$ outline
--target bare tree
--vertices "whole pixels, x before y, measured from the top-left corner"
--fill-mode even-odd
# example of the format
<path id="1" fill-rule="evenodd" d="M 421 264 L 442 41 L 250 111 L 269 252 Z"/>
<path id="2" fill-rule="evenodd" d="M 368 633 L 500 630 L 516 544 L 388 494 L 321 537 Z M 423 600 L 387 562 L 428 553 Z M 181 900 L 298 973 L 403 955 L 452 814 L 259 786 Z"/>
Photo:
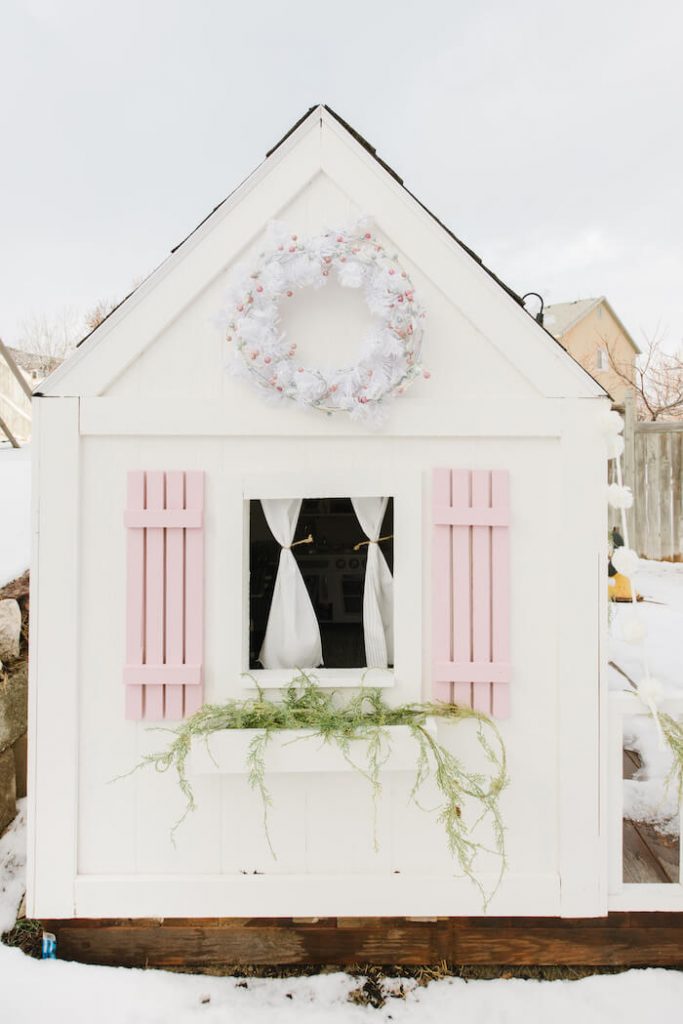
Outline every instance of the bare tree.
<path id="1" fill-rule="evenodd" d="M 617 357 L 613 347 L 608 344 L 607 349 L 611 368 L 615 375 L 632 387 L 636 395 L 639 419 L 655 421 L 661 419 L 683 419 L 683 353 L 679 350 L 673 353 L 665 352 L 662 347 L 663 338 L 656 334 L 647 344 L 645 350 L 635 365 L 625 363 Z"/>
<path id="2" fill-rule="evenodd" d="M 19 347 L 34 357 L 32 368 L 39 374 L 46 375 L 58 366 L 75 347 L 82 334 L 82 319 L 72 307 L 65 307 L 52 317 L 42 314 L 35 314 L 21 323 Z"/>
<path id="3" fill-rule="evenodd" d="M 84 320 L 86 328 L 90 333 L 97 328 L 109 315 L 114 310 L 118 304 L 118 300 L 104 299 L 99 301 L 87 311 Z"/>

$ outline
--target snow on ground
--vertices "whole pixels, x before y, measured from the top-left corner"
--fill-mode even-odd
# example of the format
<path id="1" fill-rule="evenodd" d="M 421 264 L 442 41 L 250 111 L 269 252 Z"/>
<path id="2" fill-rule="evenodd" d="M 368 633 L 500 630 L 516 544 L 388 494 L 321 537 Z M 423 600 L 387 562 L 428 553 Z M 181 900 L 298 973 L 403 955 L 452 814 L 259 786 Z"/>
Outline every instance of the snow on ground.
<path id="1" fill-rule="evenodd" d="M 30 552 L 30 446 L 25 446 L 16 450 L 9 446 L 0 444 L 0 587 L 24 573 L 29 568 Z"/>
<path id="2" fill-rule="evenodd" d="M 454 978 L 435 981 L 422 988 L 408 982 L 409 991 L 404 999 L 389 999 L 381 1009 L 351 1004 L 349 994 L 363 982 L 341 972 L 300 978 L 260 979 L 213 978 L 118 968 L 94 967 L 56 961 L 34 961 L 15 950 L 0 947 L 0 1009 L 3 1019 L 18 1024 L 41 1021 L 58 1024 L 166 1024 L 272 1024 L 352 1024 L 371 1021 L 416 1024 L 439 1024 L 454 1019 L 460 1024 L 544 1024 L 551 1019 L 554 1024 L 607 1024 L 639 1024 L 652 1019 L 677 1019 L 683 997 L 683 973 L 655 969 L 569 981 L 542 982 L 517 979 L 470 981 Z"/>
<path id="3" fill-rule="evenodd" d="M 25 887 L 26 839 L 26 798 L 17 802 L 18 813 L 13 823 L 0 838 L 0 935 L 12 928 L 15 922 L 17 910 L 23 898 Z"/>
<path id="4" fill-rule="evenodd" d="M 629 604 L 611 605 L 609 658 L 637 684 L 643 677 L 645 669 L 662 684 L 664 695 L 670 697 L 683 696 L 683 565 L 641 560 L 635 583 L 636 589 L 643 597 L 636 610 Z M 626 747 L 637 751 L 643 763 L 635 778 L 624 782 L 624 816 L 632 820 L 652 823 L 664 834 L 677 835 L 680 829 L 677 794 L 673 786 L 666 788 L 665 781 L 672 764 L 671 752 L 660 741 L 655 723 L 651 718 L 639 715 L 624 720 L 624 743 Z M 648 632 L 643 645 L 630 644 L 623 640 L 622 627 L 636 615 L 644 624 Z M 630 689 L 627 680 L 612 668 L 609 679 L 611 689 Z M 638 701 L 634 700 L 634 711 L 643 709 Z"/>
<path id="5" fill-rule="evenodd" d="M 635 579 L 636 591 L 644 597 L 635 612 L 631 604 L 612 604 L 610 614 L 610 660 L 616 662 L 636 683 L 642 678 L 641 647 L 622 640 L 621 627 L 636 615 L 641 619 L 648 631 L 644 645 L 650 673 L 660 681 L 669 695 L 683 694 L 683 563 L 666 563 L 641 560 L 640 567 Z M 610 687 L 620 689 L 629 687 L 624 679 L 612 671 L 610 678 Z"/>

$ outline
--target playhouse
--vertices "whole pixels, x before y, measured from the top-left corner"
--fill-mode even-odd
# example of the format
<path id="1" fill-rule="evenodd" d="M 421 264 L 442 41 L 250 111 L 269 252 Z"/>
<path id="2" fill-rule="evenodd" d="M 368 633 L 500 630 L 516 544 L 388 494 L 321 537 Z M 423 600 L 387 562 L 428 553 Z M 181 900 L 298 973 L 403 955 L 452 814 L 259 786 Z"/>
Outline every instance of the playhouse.
<path id="1" fill-rule="evenodd" d="M 32 583 L 29 913 L 40 918 L 470 916 L 484 914 L 478 887 L 457 874 L 435 817 L 410 801 L 411 775 L 400 735 L 384 767 L 374 829 L 368 783 L 331 749 L 311 742 L 279 745 L 268 764 L 272 853 L 263 834 L 261 805 L 244 770 L 241 736 L 225 734 L 192 750 L 187 763 L 197 807 L 170 838 L 185 801 L 171 772 L 129 771 L 166 736 L 150 727 L 174 727 L 202 708 L 264 691 L 273 701 L 301 668 L 313 673 L 320 688 L 350 695 L 362 685 L 377 687 L 388 705 L 434 700 L 461 703 L 492 716 L 506 745 L 510 783 L 500 798 L 506 833 L 506 870 L 488 911 L 498 916 L 598 917 L 609 910 L 605 656 L 607 531 L 605 452 L 600 423 L 611 402 L 600 387 L 527 312 L 519 299 L 410 193 L 363 139 L 326 107 L 315 107 L 270 151 L 262 165 L 197 227 L 45 383 L 35 398 L 35 556 Z M 437 722 L 440 740 L 464 760 L 473 755 L 468 731 Z"/>

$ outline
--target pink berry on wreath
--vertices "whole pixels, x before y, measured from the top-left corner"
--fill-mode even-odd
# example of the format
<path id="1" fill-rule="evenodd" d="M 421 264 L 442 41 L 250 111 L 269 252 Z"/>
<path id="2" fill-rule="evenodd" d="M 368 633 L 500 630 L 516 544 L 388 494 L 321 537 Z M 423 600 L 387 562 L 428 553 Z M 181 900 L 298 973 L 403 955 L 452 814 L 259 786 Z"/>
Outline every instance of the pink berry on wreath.
<path id="1" fill-rule="evenodd" d="M 293 241 L 297 241 L 298 237 L 298 235 L 297 234 L 293 234 L 292 233 L 291 238 Z"/>
<path id="2" fill-rule="evenodd" d="M 365 232 L 364 238 L 367 240 L 371 239 L 371 233 L 367 232 L 366 234 Z"/>
<path id="3" fill-rule="evenodd" d="M 293 296 L 293 292 L 292 290 L 288 290 L 286 294 L 287 294 L 287 297 L 291 297 Z"/>
<path id="4" fill-rule="evenodd" d="M 304 368 L 302 367 L 298 367 L 297 371 L 298 373 L 302 373 L 304 372 Z"/>
<path id="5" fill-rule="evenodd" d="M 267 355 L 264 358 L 264 363 L 266 364 L 270 364 L 272 360 L 271 356 Z"/>
<path id="6" fill-rule="evenodd" d="M 277 386 L 276 390 L 279 392 L 281 392 L 283 391 L 283 387 L 281 386 Z"/>
<path id="7" fill-rule="evenodd" d="M 259 285 L 255 288 L 258 293 L 262 293 L 264 289 L 263 290 L 263 286 Z"/>
<path id="8" fill-rule="evenodd" d="M 337 384 L 333 384 L 328 388 L 328 392 L 332 394 L 336 392 L 337 390 Z"/>
<path id="9" fill-rule="evenodd" d="M 390 268 L 388 272 L 390 276 L 393 276 L 395 274 L 395 270 L 394 268 Z"/>
<path id="10" fill-rule="evenodd" d="M 293 254 L 296 250 L 296 246 L 290 246 L 288 251 Z"/>
<path id="11" fill-rule="evenodd" d="M 425 380 L 429 380 L 432 376 L 430 371 L 428 370 L 424 370 L 423 373 L 423 377 Z"/>
<path id="12" fill-rule="evenodd" d="M 292 343 L 291 346 L 291 351 L 294 352 L 296 351 L 297 347 L 297 343 Z"/>
<path id="13" fill-rule="evenodd" d="M 344 239 L 343 236 L 339 235 L 336 239 L 338 243 L 343 243 Z"/>

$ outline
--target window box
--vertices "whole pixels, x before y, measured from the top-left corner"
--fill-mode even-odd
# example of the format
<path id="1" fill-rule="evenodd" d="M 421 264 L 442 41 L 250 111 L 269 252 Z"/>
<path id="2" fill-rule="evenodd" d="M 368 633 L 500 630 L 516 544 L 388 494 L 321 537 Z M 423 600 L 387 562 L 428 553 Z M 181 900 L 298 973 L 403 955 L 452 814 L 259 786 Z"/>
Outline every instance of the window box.
<path id="1" fill-rule="evenodd" d="M 282 730 L 272 735 L 265 749 L 266 774 L 289 773 L 351 772 L 355 770 L 334 742 L 327 743 L 311 730 Z M 247 760 L 250 743 L 262 730 L 247 729 L 241 730 L 231 729 L 217 732 L 208 737 L 208 742 L 203 738 L 193 739 L 187 765 L 188 775 L 247 774 Z M 409 726 L 389 726 L 385 730 L 388 736 L 388 756 L 381 771 L 410 771 L 415 770 L 419 749 Z M 367 743 L 363 740 L 351 741 L 349 756 L 354 763 L 364 769 L 367 759 Z M 428 719 L 425 727 L 436 736 L 436 719 Z"/>

